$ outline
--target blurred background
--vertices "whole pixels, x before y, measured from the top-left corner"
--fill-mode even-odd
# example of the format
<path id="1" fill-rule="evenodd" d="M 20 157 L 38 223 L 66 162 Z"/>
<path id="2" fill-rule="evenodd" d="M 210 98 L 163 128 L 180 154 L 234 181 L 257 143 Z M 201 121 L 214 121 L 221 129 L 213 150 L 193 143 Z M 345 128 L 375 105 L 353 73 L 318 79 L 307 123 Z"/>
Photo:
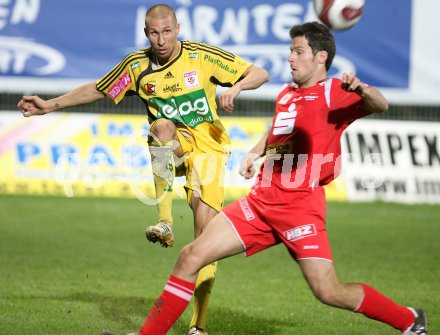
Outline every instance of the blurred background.
<path id="1" fill-rule="evenodd" d="M 16 106 L 22 95 L 38 95 L 44 98 L 55 97 L 85 83 L 99 79 L 128 54 L 148 45 L 143 32 L 145 11 L 156 1 L 79 0 L 75 1 L 5 0 L 0 3 L 0 194 L 30 194 L 75 196 L 135 197 L 147 204 L 153 198 L 153 185 L 145 136 L 148 126 L 144 105 L 135 97 L 126 98 L 118 107 L 108 100 L 40 117 L 24 119 Z M 390 101 L 390 110 L 386 113 L 357 121 L 347 130 L 343 139 L 343 170 L 340 178 L 327 187 L 329 199 L 354 201 L 379 200 L 409 203 L 440 203 L 440 58 L 440 39 L 434 23 L 440 10 L 440 2 L 436 0 L 367 0 L 363 16 L 358 24 L 350 30 L 334 33 L 337 44 L 337 55 L 329 75 L 338 77 L 342 72 L 353 71 L 367 84 L 379 87 Z M 270 125 L 276 97 L 283 84 L 290 81 L 290 71 L 287 61 L 290 43 L 289 30 L 293 25 L 316 19 L 311 0 L 277 1 L 247 1 L 241 0 L 207 1 L 177 0 L 164 2 L 175 8 L 181 27 L 180 38 L 213 44 L 240 55 L 269 71 L 271 80 L 257 91 L 241 93 L 233 114 L 219 113 L 232 138 L 232 154 L 228 166 L 225 183 L 227 197 L 231 199 L 243 195 L 253 181 L 245 182 L 238 176 L 238 168 L 242 157 L 259 139 Z M 176 187 L 176 197 L 184 197 L 182 187 Z"/>

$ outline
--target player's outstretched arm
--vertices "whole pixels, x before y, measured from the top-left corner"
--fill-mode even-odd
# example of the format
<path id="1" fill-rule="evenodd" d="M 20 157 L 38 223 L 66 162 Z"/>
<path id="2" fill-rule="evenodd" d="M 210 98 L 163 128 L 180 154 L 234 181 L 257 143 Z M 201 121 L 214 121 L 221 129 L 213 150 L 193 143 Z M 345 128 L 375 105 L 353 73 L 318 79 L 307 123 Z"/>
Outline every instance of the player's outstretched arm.
<path id="1" fill-rule="evenodd" d="M 241 163 L 239 172 L 245 179 L 249 179 L 253 177 L 255 173 L 255 169 L 253 164 L 256 160 L 265 155 L 266 147 L 267 140 L 269 133 L 266 133 L 254 147 L 246 154 Z"/>
<path id="2" fill-rule="evenodd" d="M 380 113 L 384 112 L 388 110 L 388 103 L 386 99 L 380 91 L 376 88 L 372 86 L 369 86 L 363 83 L 352 73 L 343 73 L 342 76 L 343 86 L 342 84 L 343 89 L 349 92 L 354 92 L 362 98 L 364 102 L 364 108 L 368 111 L 372 113 Z"/>
<path id="3" fill-rule="evenodd" d="M 104 98 L 105 96 L 103 93 L 97 90 L 95 81 L 79 87 L 64 95 L 48 100 L 41 99 L 39 96 L 23 96 L 18 104 L 18 108 L 21 110 L 24 117 L 29 117 L 35 115 L 43 115 L 55 111 L 84 104 L 86 104 L 94 102 Z"/>
<path id="4" fill-rule="evenodd" d="M 239 94 L 243 90 L 247 90 L 256 89 L 269 80 L 269 74 L 265 69 L 252 65 L 243 73 L 243 78 L 236 83 L 229 89 L 218 97 L 220 107 L 224 110 L 228 112 L 232 112 L 234 108 L 234 100 Z"/>

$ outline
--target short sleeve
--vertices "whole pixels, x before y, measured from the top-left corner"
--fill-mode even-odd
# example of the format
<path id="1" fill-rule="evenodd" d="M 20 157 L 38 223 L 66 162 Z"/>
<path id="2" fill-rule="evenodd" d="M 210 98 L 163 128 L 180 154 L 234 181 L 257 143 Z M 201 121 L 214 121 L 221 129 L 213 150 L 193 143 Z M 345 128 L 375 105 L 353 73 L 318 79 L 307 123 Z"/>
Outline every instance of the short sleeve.
<path id="1" fill-rule="evenodd" d="M 333 79 L 331 84 L 331 88 L 329 96 L 330 98 L 328 102 L 330 110 L 329 121 L 340 124 L 341 123 L 348 125 L 354 121 L 370 114 L 370 112 L 364 109 L 364 102 L 360 96 L 353 92 L 348 92 L 342 89 L 342 81 L 338 79 Z"/>
<path id="2" fill-rule="evenodd" d="M 212 78 L 214 82 L 222 86 L 232 86 L 241 78 L 243 74 L 252 64 L 241 57 L 237 55 L 235 55 L 220 48 L 206 45 L 202 46 L 203 51 L 202 62 L 204 67 L 210 69 L 212 74 Z"/>
<path id="3" fill-rule="evenodd" d="M 130 61 L 131 58 L 130 55 L 118 64 L 110 71 L 100 79 L 96 83 L 98 90 L 103 93 L 110 98 L 117 104 L 122 101 L 129 91 L 131 95 L 136 92 L 136 81 L 133 74 L 133 70 L 136 66 L 136 62 L 139 63 L 139 61 L 134 60 Z"/>

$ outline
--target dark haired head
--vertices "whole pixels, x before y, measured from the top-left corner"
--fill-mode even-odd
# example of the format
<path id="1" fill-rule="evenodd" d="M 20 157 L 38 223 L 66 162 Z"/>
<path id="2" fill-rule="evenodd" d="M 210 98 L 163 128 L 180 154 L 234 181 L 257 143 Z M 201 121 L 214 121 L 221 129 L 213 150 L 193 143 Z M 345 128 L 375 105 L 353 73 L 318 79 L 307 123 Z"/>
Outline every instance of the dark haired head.
<path id="1" fill-rule="evenodd" d="M 329 70 L 336 52 L 336 48 L 334 39 L 328 28 L 324 25 L 320 23 L 315 21 L 306 23 L 292 27 L 290 31 L 290 35 L 291 39 L 298 37 L 303 36 L 307 39 L 308 43 L 311 48 L 314 55 L 315 55 L 320 51 L 326 51 L 328 55 L 326 62 L 326 70 Z"/>

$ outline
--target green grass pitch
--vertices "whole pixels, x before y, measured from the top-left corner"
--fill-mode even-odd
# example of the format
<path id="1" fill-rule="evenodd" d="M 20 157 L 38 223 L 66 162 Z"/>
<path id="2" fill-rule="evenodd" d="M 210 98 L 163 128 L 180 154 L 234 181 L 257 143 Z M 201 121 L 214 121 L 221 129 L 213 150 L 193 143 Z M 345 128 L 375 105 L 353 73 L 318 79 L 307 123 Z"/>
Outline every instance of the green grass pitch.
<path id="1" fill-rule="evenodd" d="M 103 329 L 109 329 L 115 334 L 134 332 L 140 328 L 154 299 L 160 294 L 181 247 L 192 240 L 193 224 L 190 209 L 184 201 L 176 201 L 174 207 L 176 246 L 167 250 L 145 241 L 144 232 L 146 225 L 155 221 L 156 208 L 132 199 L 69 198 L 0 196 L 0 334 L 65 335 L 99 335 Z M 403 305 L 422 306 L 428 312 L 431 334 L 440 334 L 440 206 L 418 205 L 413 206 L 381 203 L 328 203 L 328 226 L 336 267 L 343 282 L 366 282 Z M 300 335 L 325 335 L 399 334 L 396 330 L 356 314 L 322 305 L 312 296 L 296 265 L 289 257 L 283 246 L 278 246 L 248 259 L 240 255 L 220 262 L 215 286 L 212 293 L 208 326 L 211 335 L 291 334 Z M 189 307 L 169 334 L 186 334 L 191 312 Z"/>

